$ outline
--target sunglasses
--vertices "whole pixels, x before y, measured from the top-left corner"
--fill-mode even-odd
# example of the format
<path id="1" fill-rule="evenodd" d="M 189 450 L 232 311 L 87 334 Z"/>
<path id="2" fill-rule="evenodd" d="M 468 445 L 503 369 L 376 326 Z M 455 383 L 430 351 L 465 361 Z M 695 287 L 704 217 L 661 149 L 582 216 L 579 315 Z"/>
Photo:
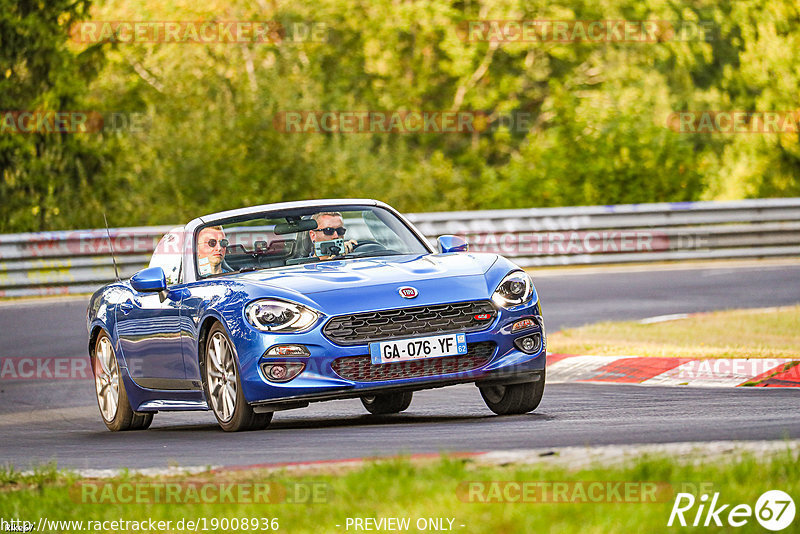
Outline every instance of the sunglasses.
<path id="1" fill-rule="evenodd" d="M 346 228 L 342 227 L 332 228 L 334 227 L 327 227 L 325 228 L 317 229 L 318 232 L 323 232 L 327 236 L 333 236 L 335 232 L 340 237 L 344 236 L 345 232 L 346 232 Z"/>
<path id="2" fill-rule="evenodd" d="M 217 240 L 212 238 L 212 239 L 207 240 L 206 243 L 210 248 L 212 248 L 216 247 L 217 243 L 219 243 L 220 247 L 225 248 L 229 245 L 229 241 L 226 239 Z"/>

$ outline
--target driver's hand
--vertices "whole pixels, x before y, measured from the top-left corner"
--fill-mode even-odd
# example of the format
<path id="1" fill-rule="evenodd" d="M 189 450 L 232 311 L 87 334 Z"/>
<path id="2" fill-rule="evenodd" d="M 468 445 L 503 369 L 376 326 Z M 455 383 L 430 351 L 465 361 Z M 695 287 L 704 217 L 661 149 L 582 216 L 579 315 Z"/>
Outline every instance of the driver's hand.
<path id="1" fill-rule="evenodd" d="M 349 240 L 344 242 L 344 254 L 348 254 L 352 252 L 353 248 L 357 245 L 357 241 L 355 240 Z"/>

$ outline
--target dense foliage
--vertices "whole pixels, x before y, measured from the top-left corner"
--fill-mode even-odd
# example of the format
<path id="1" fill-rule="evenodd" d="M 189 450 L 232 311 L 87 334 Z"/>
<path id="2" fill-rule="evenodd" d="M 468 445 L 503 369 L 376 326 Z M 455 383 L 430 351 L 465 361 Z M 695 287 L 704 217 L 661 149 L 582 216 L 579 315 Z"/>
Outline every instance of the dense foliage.
<path id="1" fill-rule="evenodd" d="M 100 226 L 105 209 L 113 226 L 177 223 L 206 212 L 274 201 L 326 197 L 374 197 L 407 211 L 419 211 L 624 203 L 800 195 L 800 148 L 797 131 L 778 134 L 686 134 L 667 127 L 670 112 L 688 110 L 788 111 L 800 109 L 800 8 L 795 0 L 580 0 L 558 3 L 541 0 L 428 1 L 370 0 L 151 2 L 140 0 L 96 2 L 49 0 L 45 2 L 0 0 L 0 110 L 41 109 L 81 109 L 144 114 L 144 128 L 88 134 L 0 134 L 0 232 Z M 244 21 L 317 22 L 326 25 L 325 39 L 317 42 L 233 43 L 81 43 L 69 40 L 68 30 L 80 17 L 101 21 Z M 466 21 L 487 20 L 655 20 L 703 23 L 713 28 L 707 39 L 669 39 L 652 42 L 475 42 L 463 38 Z M 494 120 L 484 132 L 468 133 L 286 133 L 275 127 L 274 116 L 292 110 L 481 110 Z M 530 116 L 527 128 L 497 126 L 503 117 Z"/>

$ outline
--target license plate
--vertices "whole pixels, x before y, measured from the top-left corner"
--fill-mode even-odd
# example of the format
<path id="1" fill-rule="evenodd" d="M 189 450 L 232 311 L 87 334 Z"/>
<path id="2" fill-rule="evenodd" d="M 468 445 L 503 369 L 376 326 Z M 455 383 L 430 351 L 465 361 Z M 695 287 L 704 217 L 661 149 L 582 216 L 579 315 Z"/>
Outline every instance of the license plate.
<path id="1" fill-rule="evenodd" d="M 380 364 L 419 359 L 441 357 L 467 353 L 466 334 L 450 334 L 376 343 L 369 344 L 372 364 Z"/>

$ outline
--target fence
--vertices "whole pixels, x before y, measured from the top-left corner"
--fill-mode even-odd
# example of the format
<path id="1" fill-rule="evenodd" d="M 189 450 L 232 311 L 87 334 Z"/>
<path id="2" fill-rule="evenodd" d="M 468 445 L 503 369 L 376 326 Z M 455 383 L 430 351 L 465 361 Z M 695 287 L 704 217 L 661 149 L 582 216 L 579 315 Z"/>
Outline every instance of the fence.
<path id="1" fill-rule="evenodd" d="M 433 243 L 439 234 L 464 235 L 471 243 L 471 251 L 501 253 L 524 267 L 555 265 L 601 264 L 699 259 L 748 258 L 800 256 L 800 198 L 760 199 L 726 202 L 696 202 L 508 210 L 492 210 L 409 214 L 409 218 Z M 115 278 L 105 229 L 0 235 L 0 296 L 20 296 L 92 292 Z M 121 276 L 127 277 L 145 266 L 159 239 L 170 227 L 115 228 L 110 231 Z"/>

